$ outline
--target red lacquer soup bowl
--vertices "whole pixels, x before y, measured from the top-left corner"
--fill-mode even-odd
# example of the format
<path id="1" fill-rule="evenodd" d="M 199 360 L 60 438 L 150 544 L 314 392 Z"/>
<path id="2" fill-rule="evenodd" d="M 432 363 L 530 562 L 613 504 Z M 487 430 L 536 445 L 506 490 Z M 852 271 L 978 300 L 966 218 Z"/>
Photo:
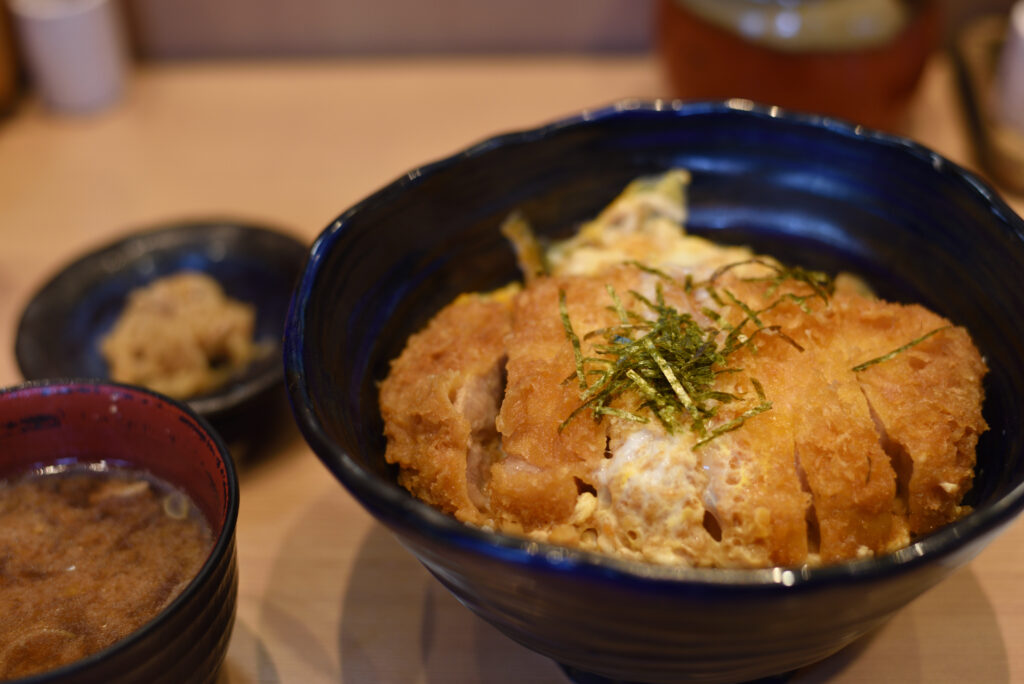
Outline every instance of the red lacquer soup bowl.
<path id="1" fill-rule="evenodd" d="M 150 619 L 128 635 L 105 648 L 67 664 L 16 680 L 20 684 L 62 681 L 119 682 L 152 682 L 215 681 L 223 661 L 235 615 L 238 576 L 235 549 L 235 527 L 238 509 L 238 486 L 234 465 L 222 440 L 186 405 L 144 390 L 114 384 L 72 380 L 37 382 L 0 390 L 0 486 L 11 485 L 26 475 L 74 470 L 135 470 L 187 496 L 210 528 L 212 548 L 194 577 L 183 579 L 184 588 Z M 0 548 L 0 555 L 18 550 Z"/>

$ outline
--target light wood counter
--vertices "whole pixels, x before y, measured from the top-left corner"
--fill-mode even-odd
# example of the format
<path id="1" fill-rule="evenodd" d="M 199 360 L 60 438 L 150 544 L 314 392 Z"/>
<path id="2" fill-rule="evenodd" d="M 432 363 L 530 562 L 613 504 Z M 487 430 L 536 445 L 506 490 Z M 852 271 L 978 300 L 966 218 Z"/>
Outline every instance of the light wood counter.
<path id="1" fill-rule="evenodd" d="M 277 225 L 310 242 L 344 208 L 411 168 L 499 132 L 528 127 L 621 98 L 663 94 L 656 66 L 647 57 L 531 57 L 297 62 L 193 63 L 144 68 L 134 73 L 126 99 L 107 112 L 88 118 L 56 118 L 29 101 L 15 117 L 0 122 L 0 324 L 8 348 L 0 357 L 0 386 L 21 382 L 13 356 L 13 339 L 20 311 L 34 291 L 67 261 L 124 232 L 183 217 L 234 216 Z M 556 665 L 516 645 L 462 607 L 335 482 L 292 428 L 281 435 L 276 453 L 240 466 L 242 499 L 238 530 L 240 593 L 238 618 L 222 680 L 234 684 L 259 682 L 375 684 L 477 682 L 567 682 Z M 833 658 L 794 677 L 793 682 L 1024 682 L 1024 524 L 1018 522 L 969 566 L 898 614 L 882 629 Z M 912 110 L 908 133 L 958 162 L 972 164 L 948 63 L 939 57 L 930 66 Z M 1024 209 L 1024 199 L 1010 198 L 1018 213 Z"/>

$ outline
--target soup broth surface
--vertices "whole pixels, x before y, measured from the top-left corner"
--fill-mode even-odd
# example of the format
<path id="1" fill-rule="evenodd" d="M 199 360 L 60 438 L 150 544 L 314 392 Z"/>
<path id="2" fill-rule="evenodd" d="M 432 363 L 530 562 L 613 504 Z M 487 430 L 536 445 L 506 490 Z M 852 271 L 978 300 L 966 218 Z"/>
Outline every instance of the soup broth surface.
<path id="1" fill-rule="evenodd" d="M 187 495 L 143 472 L 95 465 L 37 472 L 7 480 L 0 479 L 0 679 L 10 679 L 56 668 L 98 651 L 126 637 L 154 617 L 180 593 L 201 568 L 213 544 L 209 526 Z"/>

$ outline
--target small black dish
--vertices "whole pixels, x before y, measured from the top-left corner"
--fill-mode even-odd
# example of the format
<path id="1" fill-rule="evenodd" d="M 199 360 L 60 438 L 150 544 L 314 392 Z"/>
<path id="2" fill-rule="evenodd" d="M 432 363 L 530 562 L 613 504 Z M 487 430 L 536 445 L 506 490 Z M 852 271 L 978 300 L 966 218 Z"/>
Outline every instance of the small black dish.
<path id="1" fill-rule="evenodd" d="M 227 384 L 211 393 L 186 400 L 190 408 L 211 422 L 229 442 L 243 434 L 242 424 L 262 424 L 251 420 L 253 412 L 283 407 L 281 341 L 288 301 L 307 253 L 307 245 L 286 234 L 260 226 L 230 221 L 190 221 L 166 225 L 130 234 L 83 256 L 64 267 L 35 294 L 23 312 L 16 335 L 15 352 L 20 371 L 26 380 L 69 377 L 109 378 L 109 372 L 99 346 L 123 308 L 129 292 L 161 277 L 185 270 L 203 271 L 216 279 L 230 297 L 253 304 L 257 311 L 255 338 L 273 345 L 273 350 Z"/>

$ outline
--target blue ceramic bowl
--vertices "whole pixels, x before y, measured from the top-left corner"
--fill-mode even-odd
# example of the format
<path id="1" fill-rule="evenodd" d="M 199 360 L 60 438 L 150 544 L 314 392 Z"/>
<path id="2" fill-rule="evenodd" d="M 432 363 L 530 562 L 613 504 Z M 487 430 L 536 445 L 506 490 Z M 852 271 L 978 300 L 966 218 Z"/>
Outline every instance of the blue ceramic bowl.
<path id="1" fill-rule="evenodd" d="M 688 103 L 625 103 L 531 130 L 497 137 L 407 174 L 342 214 L 316 241 L 290 308 L 285 341 L 286 384 L 303 435 L 331 472 L 467 606 L 518 642 L 558 661 L 577 678 L 649 682 L 721 682 L 745 680 L 786 672 L 826 657 L 872 629 L 974 556 L 1024 507 L 1024 285 L 1024 224 L 986 184 L 930 150 L 908 141 L 821 117 L 788 114 L 744 102 Z M 722 242 L 747 244 L 796 264 L 860 273 L 886 298 L 922 302 L 968 328 L 990 364 L 985 415 L 992 428 L 981 440 L 972 514 L 892 555 L 822 568 L 736 571 L 667 568 L 624 562 L 469 528 L 415 500 L 395 483 L 393 470 L 386 464 L 376 386 L 407 337 L 460 291 L 491 289 L 518 276 L 512 251 L 496 227 L 512 210 L 520 209 L 544 235 L 565 236 L 609 201 L 630 179 L 677 165 L 691 169 L 689 231 Z"/>

